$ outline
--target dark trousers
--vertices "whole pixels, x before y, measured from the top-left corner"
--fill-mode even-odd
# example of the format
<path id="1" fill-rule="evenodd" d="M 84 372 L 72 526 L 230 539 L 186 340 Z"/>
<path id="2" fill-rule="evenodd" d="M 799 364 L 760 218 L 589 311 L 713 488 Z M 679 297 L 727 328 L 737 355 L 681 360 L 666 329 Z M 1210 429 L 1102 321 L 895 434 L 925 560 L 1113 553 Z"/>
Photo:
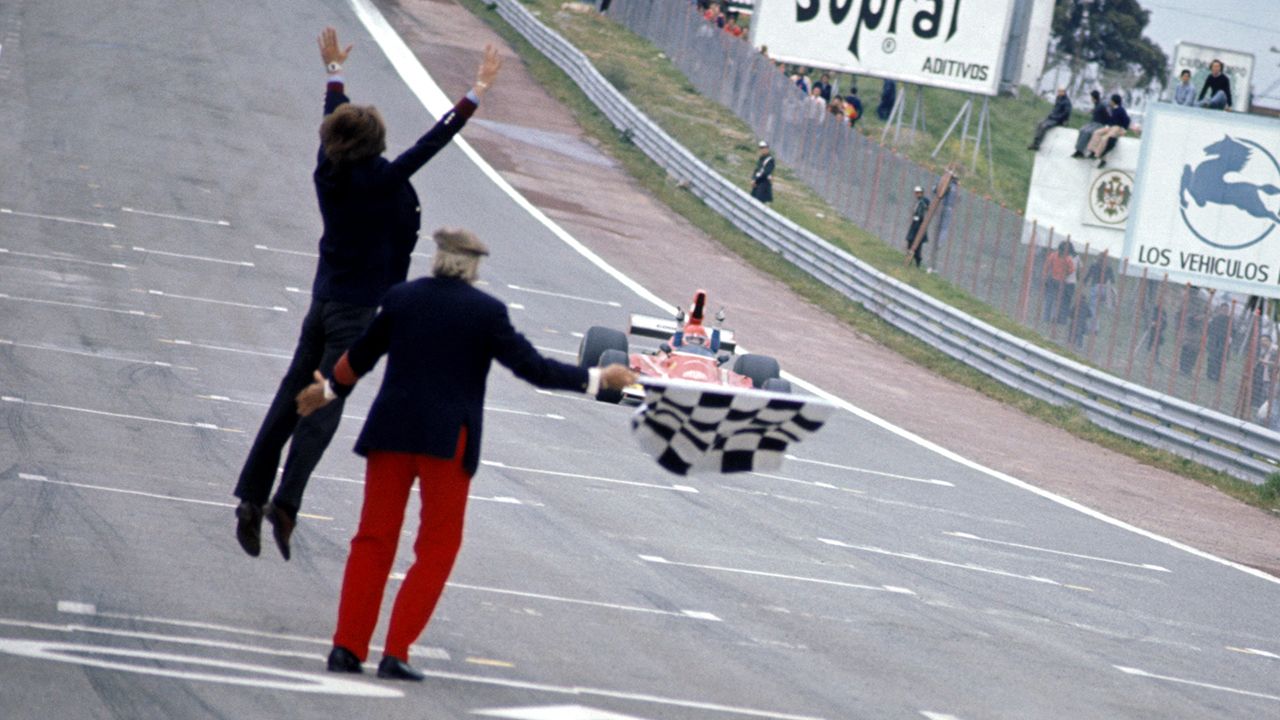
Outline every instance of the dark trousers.
<path id="1" fill-rule="evenodd" d="M 921 238 L 920 244 L 914 248 L 913 258 L 916 266 L 920 267 L 922 263 L 922 253 L 924 245 L 928 242 L 928 236 L 926 232 Z M 909 227 L 906 240 L 908 253 L 912 253 L 912 246 L 915 240 L 916 234 L 919 230 L 920 226 L 918 222 L 913 222 Z"/>
<path id="2" fill-rule="evenodd" d="M 1039 148 L 1047 131 L 1062 124 L 1058 121 L 1046 119 L 1042 121 L 1037 125 L 1031 146 L 1036 149 Z"/>
<path id="3" fill-rule="evenodd" d="M 297 514 L 308 479 L 336 432 L 343 409 L 343 398 L 338 398 L 304 419 L 296 413 L 295 397 L 299 392 L 313 382 L 313 374 L 317 369 L 328 378 L 343 352 L 361 336 L 376 312 L 376 308 L 329 301 L 313 301 L 303 322 L 298 344 L 290 366 L 282 381 L 245 462 L 234 494 L 241 499 L 260 506 L 265 504 L 273 486 L 284 445 L 292 437 L 280 484 L 273 502 L 291 515 Z"/>

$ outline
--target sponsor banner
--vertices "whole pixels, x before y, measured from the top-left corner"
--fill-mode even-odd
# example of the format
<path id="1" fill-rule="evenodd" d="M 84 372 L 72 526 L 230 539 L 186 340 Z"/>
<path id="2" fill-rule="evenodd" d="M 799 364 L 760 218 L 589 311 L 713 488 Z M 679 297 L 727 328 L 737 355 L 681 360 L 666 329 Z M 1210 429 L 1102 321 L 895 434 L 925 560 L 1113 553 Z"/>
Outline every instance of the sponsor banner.
<path id="1" fill-rule="evenodd" d="M 1037 244 L 1044 246 L 1049 228 L 1053 228 L 1055 240 L 1070 238 L 1079 253 L 1087 246 L 1092 256 L 1105 251 L 1112 257 L 1120 257 L 1124 251 L 1125 229 L 1132 206 L 1140 143 L 1135 137 L 1122 137 L 1106 158 L 1106 167 L 1098 168 L 1098 161 L 1072 158 L 1079 132 L 1075 128 L 1055 128 L 1049 132 L 1035 157 L 1025 214 L 1026 219 L 1037 221 Z M 1029 231 L 1023 241 L 1029 242 Z"/>
<path id="2" fill-rule="evenodd" d="M 756 0 L 750 36 L 755 47 L 765 47 L 773 60 L 988 95 L 997 94 L 1015 0 Z"/>
<path id="3" fill-rule="evenodd" d="M 1148 268 L 1157 278 L 1167 272 L 1171 279 L 1195 285 L 1280 298 L 1280 121 L 1263 117 L 1158 104 L 1148 111 L 1124 253 L 1134 268 Z"/>
<path id="4" fill-rule="evenodd" d="M 1230 80 L 1232 95 L 1232 111 L 1248 112 L 1250 89 L 1253 73 L 1254 57 L 1250 54 L 1199 45 L 1193 43 L 1181 42 L 1176 46 L 1172 66 L 1172 76 L 1169 86 L 1170 90 L 1169 95 L 1172 100 L 1172 90 L 1180 84 L 1180 75 L 1183 69 L 1191 70 L 1191 83 L 1198 97 L 1205 80 L 1210 74 L 1209 64 L 1216 59 L 1221 61 L 1224 66 L 1223 72 Z"/>

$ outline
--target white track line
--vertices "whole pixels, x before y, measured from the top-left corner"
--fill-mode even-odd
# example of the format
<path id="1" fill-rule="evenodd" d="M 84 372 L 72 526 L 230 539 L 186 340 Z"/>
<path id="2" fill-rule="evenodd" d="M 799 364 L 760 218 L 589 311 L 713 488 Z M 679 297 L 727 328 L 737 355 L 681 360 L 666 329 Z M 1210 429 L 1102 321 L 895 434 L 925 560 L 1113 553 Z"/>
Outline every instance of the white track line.
<path id="1" fill-rule="evenodd" d="M 193 255 L 149 249 L 137 246 L 132 246 L 131 249 L 135 252 L 191 260 L 244 267 L 255 267 L 254 263 L 246 261 L 229 260 L 203 256 Z"/>
<path id="2" fill-rule="evenodd" d="M 206 344 L 186 340 L 158 338 L 157 341 L 163 343 L 181 346 L 187 346 L 196 348 L 241 354 L 291 360 L 293 355 L 282 352 L 275 352 L 256 350 L 249 350 L 216 345 Z"/>
<path id="3" fill-rule="evenodd" d="M 672 561 L 660 556 L 640 555 L 638 557 L 645 562 L 714 571 L 762 577 L 841 587 L 853 589 L 887 592 L 895 594 L 916 595 L 913 591 L 900 587 L 884 585 L 869 585 L 809 577 L 738 568 Z"/>
<path id="4" fill-rule="evenodd" d="M 194 223 L 215 225 L 225 227 L 230 227 L 230 222 L 223 220 L 215 220 L 184 216 L 162 213 L 140 210 L 128 207 L 122 207 L 121 211 L 127 213 L 151 217 L 176 220 Z"/>
<path id="5" fill-rule="evenodd" d="M 0 214 L 37 219 L 47 220 L 73 224 L 84 225 L 109 229 L 116 229 L 115 225 L 110 223 L 96 222 L 64 217 L 33 213 L 21 212 L 6 208 L 0 207 Z"/>
<path id="6" fill-rule="evenodd" d="M 947 481 L 927 478 L 922 478 L 840 464 L 801 458 L 789 454 L 784 456 L 788 460 L 794 462 L 817 465 L 819 466 L 884 477 L 903 480 L 925 484 L 947 487 L 955 487 L 953 483 Z"/>
<path id="7" fill-rule="evenodd" d="M 236 504 L 152 493 L 142 491 L 52 479 L 45 476 L 19 472 L 18 479 L 48 484 L 57 485 L 129 495 L 176 502 L 228 508 L 235 508 Z M 297 516 L 310 519 L 326 521 L 333 521 L 333 517 L 309 514 L 300 512 Z"/>
<path id="8" fill-rule="evenodd" d="M 495 461 L 482 460 L 481 465 L 493 467 L 503 470 L 588 480 L 607 483 L 650 488 L 697 494 L 698 490 L 690 486 L 680 485 L 665 485 L 624 480 L 597 476 L 508 465 Z"/>
<path id="9" fill-rule="evenodd" d="M 1179 684 L 1227 692 L 1233 694 L 1280 702 L 1280 696 L 1234 688 L 1226 686 L 1167 676 L 1152 673 L 1136 668 L 1114 665 L 1115 669 L 1130 675 Z"/>
<path id="10" fill-rule="evenodd" d="M 0 339 L 0 345 L 6 345 L 19 348 L 68 354 L 100 360 L 106 360 L 137 364 L 149 365 L 193 371 L 198 369 L 190 366 L 174 365 L 165 361 L 143 359 L 102 353 L 97 353 L 66 348 L 43 344 L 28 344 L 6 339 Z"/>
<path id="11" fill-rule="evenodd" d="M 283 313 L 288 312 L 288 308 L 281 306 L 267 306 L 243 303 L 207 298 L 175 294 L 153 289 L 145 290 L 149 295 L 176 299 L 248 309 L 266 310 Z"/>
<path id="12" fill-rule="evenodd" d="M 953 537 L 991 544 L 1074 558 L 1087 560 L 1135 568 L 1168 573 L 1172 571 L 1159 565 L 1130 562 L 1045 548 L 1036 546 L 989 539 L 963 532 L 944 532 L 943 534 Z"/>
<path id="13" fill-rule="evenodd" d="M 207 430 L 235 433 L 242 433 L 242 430 L 220 427 L 214 424 L 201 422 L 193 423 L 152 417 L 110 412 L 80 407 L 26 400 L 26 399 L 10 396 L 0 396 L 0 402 L 5 402 L 43 408 L 54 409 L 121 419 L 136 420 L 153 423 Z"/>
<path id="14" fill-rule="evenodd" d="M 258 250 L 283 254 L 305 257 L 314 259 L 319 257 L 318 253 L 274 248 L 265 245 L 255 244 L 254 248 Z"/>
<path id="15" fill-rule="evenodd" d="M 1067 584 L 1048 578 L 1037 576 L 1027 575 L 966 563 L 960 563 L 922 556 L 914 553 L 905 553 L 887 550 L 879 547 L 855 545 L 832 539 L 818 538 L 820 542 L 832 546 L 864 552 L 948 567 L 1015 579 L 1056 586 L 1067 586 Z"/>
<path id="16" fill-rule="evenodd" d="M 621 307 L 621 303 L 614 301 L 608 301 L 589 298 L 556 292 L 535 289 L 511 284 L 507 284 L 508 288 L 517 291 L 578 301 L 593 304 L 615 307 Z"/>
<path id="17" fill-rule="evenodd" d="M 63 262 L 82 264 L 101 267 L 106 267 L 116 269 L 131 269 L 128 265 L 121 263 L 111 263 L 87 260 L 68 256 L 31 253 L 16 251 L 5 248 L 0 248 L 0 254 Z"/>
<path id="18" fill-rule="evenodd" d="M 647 607 L 641 607 L 543 594 L 450 582 L 447 587 L 534 599 L 604 608 L 624 611 L 713 621 L 720 622 L 720 618 L 710 613 L 689 610 L 671 611 Z"/>
<path id="19" fill-rule="evenodd" d="M 802 389 L 828 400 L 845 410 L 906 440 L 959 464 L 1111 525 L 1279 585 L 1280 578 L 1129 524 L 971 460 L 893 424 L 785 371 L 783 377 Z M 454 105 L 430 76 L 413 53 L 372 3 L 367 0 L 349 0 L 356 14 L 410 89 L 432 116 L 440 117 Z M 464 138 L 455 137 L 453 141 L 496 186 L 558 238 L 595 266 L 667 314 L 675 314 L 676 306 L 666 302 L 639 283 L 605 261 L 558 225 L 507 182 Z"/>
<path id="20" fill-rule="evenodd" d="M 145 312 L 141 310 L 113 308 L 87 304 L 8 295 L 10 294 L 0 293 L 0 298 L 14 301 L 68 307 L 141 317 L 154 318 L 160 317 L 159 315 Z"/>

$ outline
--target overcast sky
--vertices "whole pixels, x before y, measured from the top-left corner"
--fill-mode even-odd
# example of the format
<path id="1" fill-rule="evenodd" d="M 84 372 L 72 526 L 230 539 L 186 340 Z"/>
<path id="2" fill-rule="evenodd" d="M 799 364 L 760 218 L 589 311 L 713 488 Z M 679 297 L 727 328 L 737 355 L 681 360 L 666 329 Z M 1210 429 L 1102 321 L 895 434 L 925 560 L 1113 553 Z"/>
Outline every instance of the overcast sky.
<path id="1" fill-rule="evenodd" d="M 1163 48 L 1172 60 L 1175 45 L 1180 41 L 1250 53 L 1254 56 L 1254 73 L 1253 86 L 1255 102 L 1270 107 L 1280 107 L 1280 53 L 1270 51 L 1272 47 L 1280 48 L 1280 0 L 1138 0 L 1150 13 L 1150 22 L 1145 33 Z"/>

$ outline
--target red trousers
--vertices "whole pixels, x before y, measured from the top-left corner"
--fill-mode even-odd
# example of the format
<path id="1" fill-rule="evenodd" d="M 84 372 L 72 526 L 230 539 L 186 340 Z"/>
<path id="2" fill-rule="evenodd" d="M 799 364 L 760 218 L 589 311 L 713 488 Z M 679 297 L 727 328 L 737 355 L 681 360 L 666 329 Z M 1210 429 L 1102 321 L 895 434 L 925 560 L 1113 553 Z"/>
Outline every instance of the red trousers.
<path id="1" fill-rule="evenodd" d="M 373 451 L 368 454 L 364 499 L 358 530 L 353 538 L 343 580 L 334 644 L 348 649 L 364 662 L 366 658 L 399 540 L 406 507 L 415 477 L 420 478 L 421 521 L 414 547 L 416 558 L 397 592 L 383 655 L 409 661 L 409 646 L 421 635 L 440 597 L 461 544 L 470 477 L 461 465 L 467 434 L 463 428 L 453 458 L 447 459 L 419 454 Z"/>

